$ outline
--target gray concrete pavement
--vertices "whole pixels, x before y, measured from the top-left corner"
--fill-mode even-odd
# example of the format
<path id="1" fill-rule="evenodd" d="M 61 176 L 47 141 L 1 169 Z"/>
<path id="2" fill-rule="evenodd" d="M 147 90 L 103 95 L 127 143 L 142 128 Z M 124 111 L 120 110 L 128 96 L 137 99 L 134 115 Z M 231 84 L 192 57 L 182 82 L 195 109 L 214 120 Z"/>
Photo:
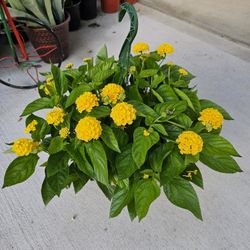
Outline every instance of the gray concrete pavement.
<path id="1" fill-rule="evenodd" d="M 231 40 L 250 46 L 250 0 L 181 0 L 141 0 L 141 2 L 146 4 L 163 12 L 178 18 L 199 26 L 208 30 L 214 32 Z"/>
<path id="2" fill-rule="evenodd" d="M 116 219 L 108 219 L 109 203 L 93 183 L 89 183 L 78 195 L 74 195 L 72 189 L 63 192 L 60 199 L 55 199 L 45 209 L 40 196 L 40 188 L 43 177 L 43 169 L 37 168 L 35 175 L 25 183 L 0 191 L 0 250 L 18 249 L 23 250 L 37 249 L 48 250 L 97 250 L 101 249 L 110 250 L 139 250 L 144 249 L 160 250 L 169 249 L 180 250 L 184 249 L 215 250 L 219 249 L 234 250 L 248 250 L 250 243 L 250 179 L 249 160 L 250 150 L 249 146 L 250 136 L 250 88 L 249 81 L 250 63 L 231 54 L 241 51 L 240 47 L 222 40 L 196 28 L 188 27 L 188 34 L 170 18 L 138 4 L 139 11 L 140 28 L 136 41 L 144 41 L 150 43 L 152 49 L 162 42 L 171 42 L 177 51 L 168 59 L 190 70 L 197 78 L 193 81 L 198 87 L 200 97 L 211 99 L 225 107 L 234 117 L 235 121 L 225 123 L 223 133 L 226 138 L 230 139 L 243 157 L 238 161 L 244 172 L 239 174 L 229 175 L 217 173 L 204 166 L 200 165 L 204 180 L 205 190 L 196 189 L 200 198 L 204 221 L 200 222 L 189 213 L 170 204 L 162 193 L 161 197 L 153 204 L 146 219 L 140 223 L 136 222 L 130 223 L 126 210 Z M 71 62 L 77 65 L 81 63 L 82 57 L 94 55 L 105 42 L 111 54 L 118 55 L 122 42 L 128 29 L 128 20 L 118 25 L 117 15 L 98 16 L 97 22 L 102 25 L 98 28 L 90 28 L 84 25 L 80 31 L 71 34 L 72 47 L 70 58 L 64 63 Z M 0 152 L 7 148 L 4 143 L 21 136 L 24 126 L 24 121 L 18 122 L 18 116 L 26 104 L 38 96 L 35 90 L 23 91 L 10 89 L 0 85 Z M 0 163 L 0 185 L 8 163 L 13 159 L 12 155 L 1 154 Z M 21 83 L 20 76 L 5 72 L 8 76 L 16 78 L 16 82 Z M 223 49 L 218 48 L 218 42 Z M 207 38 L 210 42 L 204 42 Z"/>

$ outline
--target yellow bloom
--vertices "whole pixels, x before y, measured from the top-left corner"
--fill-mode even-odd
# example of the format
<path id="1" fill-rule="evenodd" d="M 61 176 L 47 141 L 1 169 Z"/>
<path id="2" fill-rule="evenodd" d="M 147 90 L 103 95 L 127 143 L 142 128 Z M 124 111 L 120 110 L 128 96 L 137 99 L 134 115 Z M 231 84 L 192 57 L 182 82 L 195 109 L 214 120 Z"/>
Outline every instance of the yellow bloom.
<path id="1" fill-rule="evenodd" d="M 109 103 L 115 104 L 119 101 L 122 101 L 125 97 L 125 92 L 123 88 L 119 85 L 114 83 L 109 83 L 102 89 L 101 94 L 102 100 L 104 103 L 105 104 L 111 104 Z"/>
<path id="2" fill-rule="evenodd" d="M 143 179 L 147 180 L 145 179 L 149 179 L 149 175 L 144 173 L 143 178 Z"/>
<path id="3" fill-rule="evenodd" d="M 197 169 L 195 170 L 191 171 L 193 170 L 187 171 L 187 174 L 181 176 L 189 178 L 192 180 L 193 175 L 197 175 L 198 171 Z"/>
<path id="4" fill-rule="evenodd" d="M 88 62 L 92 61 L 92 58 L 90 57 L 86 57 L 88 58 L 83 58 L 83 62 L 87 63 Z"/>
<path id="5" fill-rule="evenodd" d="M 96 95 L 90 92 L 85 92 L 76 99 L 75 104 L 76 102 L 76 107 L 78 111 L 78 112 L 82 113 L 84 111 L 91 112 L 91 111 L 94 107 L 99 106 L 98 99 Z"/>
<path id="6" fill-rule="evenodd" d="M 59 132 L 60 137 L 65 139 L 66 138 L 67 138 L 70 133 L 69 128 L 65 127 L 63 128 L 61 128 Z"/>
<path id="7" fill-rule="evenodd" d="M 178 137 L 176 141 L 178 144 L 178 148 L 180 149 L 180 153 L 183 154 L 188 154 L 195 155 L 202 151 L 203 145 L 203 141 L 201 137 L 199 135 L 192 131 L 183 131 Z"/>
<path id="8" fill-rule="evenodd" d="M 150 132 L 149 134 L 148 130 L 145 129 L 143 132 L 143 135 L 146 137 L 150 135 Z"/>
<path id="9" fill-rule="evenodd" d="M 65 114 L 63 110 L 60 108 L 55 108 L 52 110 L 48 113 L 47 112 L 46 118 L 46 122 L 47 120 L 48 124 L 52 124 L 56 126 L 57 126 L 62 123 L 63 123 Z"/>
<path id="10" fill-rule="evenodd" d="M 38 142 L 35 142 L 30 139 L 25 138 L 21 138 L 17 140 L 16 140 L 12 146 L 12 151 L 18 156 L 26 156 L 30 154 L 30 153 L 36 149 L 37 149 L 38 145 L 39 145 Z"/>
<path id="11" fill-rule="evenodd" d="M 125 102 L 124 102 L 116 104 L 113 108 L 112 108 L 110 116 L 113 120 L 116 125 L 119 126 L 131 125 L 136 118 L 136 111 L 132 105 Z"/>
<path id="12" fill-rule="evenodd" d="M 174 49 L 172 45 L 167 43 L 165 43 L 161 44 L 159 47 L 158 45 L 157 52 L 160 56 L 166 56 L 168 54 L 172 54 L 174 51 Z"/>
<path id="13" fill-rule="evenodd" d="M 136 67 L 134 66 L 130 66 L 129 70 L 130 74 L 132 74 L 136 72 Z"/>
<path id="14" fill-rule="evenodd" d="M 205 127 L 206 125 L 206 129 L 208 130 L 209 133 L 212 129 L 217 129 L 221 127 L 223 123 L 224 119 L 222 114 L 216 109 L 212 108 L 206 108 L 200 112 L 200 117 L 198 118 L 199 122 L 200 120 Z"/>
<path id="15" fill-rule="evenodd" d="M 174 66 L 174 63 L 170 61 L 169 61 L 165 63 L 167 64 L 165 65 L 170 66 Z"/>
<path id="16" fill-rule="evenodd" d="M 73 63 L 70 63 L 66 64 L 65 68 L 68 69 L 73 69 L 71 68 L 75 65 Z"/>
<path id="17" fill-rule="evenodd" d="M 95 118 L 93 117 L 87 117 L 89 116 L 82 118 L 78 123 L 75 129 L 77 138 L 86 142 L 88 142 L 94 139 L 97 140 L 101 136 L 102 132 L 101 122 Z"/>
<path id="18" fill-rule="evenodd" d="M 185 69 L 181 68 L 177 71 L 181 74 L 180 75 L 184 76 L 188 75 L 188 73 Z"/>
<path id="19" fill-rule="evenodd" d="M 24 133 L 28 134 L 26 133 L 34 132 L 36 129 L 36 125 L 39 123 L 35 120 L 31 120 L 33 121 L 29 123 L 25 129 L 24 132 Z"/>
<path id="20" fill-rule="evenodd" d="M 146 43 L 136 43 L 133 47 L 133 51 L 135 54 L 139 54 L 143 52 L 146 52 L 150 50 L 149 45 Z"/>

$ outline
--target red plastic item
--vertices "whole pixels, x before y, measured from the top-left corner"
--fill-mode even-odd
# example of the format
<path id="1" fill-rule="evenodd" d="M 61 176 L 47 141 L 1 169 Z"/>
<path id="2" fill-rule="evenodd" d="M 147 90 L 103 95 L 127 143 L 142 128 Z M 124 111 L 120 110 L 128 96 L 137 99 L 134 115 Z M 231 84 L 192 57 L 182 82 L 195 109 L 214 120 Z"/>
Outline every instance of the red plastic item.
<path id="1" fill-rule="evenodd" d="M 120 0 L 101 0 L 101 7 L 103 12 L 108 13 L 114 13 L 118 11 L 119 10 Z"/>
<path id="2" fill-rule="evenodd" d="M 133 4 L 137 3 L 139 1 L 135 0 L 126 0 L 126 2 Z"/>

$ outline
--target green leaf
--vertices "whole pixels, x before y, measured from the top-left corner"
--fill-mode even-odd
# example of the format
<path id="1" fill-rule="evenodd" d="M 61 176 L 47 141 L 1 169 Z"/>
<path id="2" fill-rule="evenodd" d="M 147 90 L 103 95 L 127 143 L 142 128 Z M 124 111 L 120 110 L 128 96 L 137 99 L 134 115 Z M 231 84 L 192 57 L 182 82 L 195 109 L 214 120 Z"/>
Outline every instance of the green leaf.
<path id="1" fill-rule="evenodd" d="M 173 119 L 173 121 L 177 122 L 178 124 L 182 125 L 187 129 L 191 127 L 193 122 L 191 118 L 187 115 L 183 113 L 180 114 Z"/>
<path id="2" fill-rule="evenodd" d="M 95 82 L 102 82 L 109 78 L 110 77 L 115 73 L 115 70 L 111 69 L 110 69 L 103 71 L 99 71 L 95 74 L 94 75 L 92 81 Z"/>
<path id="3" fill-rule="evenodd" d="M 52 99 L 45 97 L 37 99 L 36 100 L 27 105 L 22 114 L 21 115 L 21 116 L 25 116 L 30 114 L 36 111 L 43 109 L 53 108 L 54 107 L 54 103 Z"/>
<path id="4" fill-rule="evenodd" d="M 153 78 L 151 85 L 152 88 L 157 88 L 159 84 L 165 80 L 165 75 L 161 72 L 160 71 L 160 75 L 155 75 Z"/>
<path id="5" fill-rule="evenodd" d="M 121 152 L 119 147 L 118 142 L 114 133 L 112 129 L 108 126 L 104 124 L 102 124 L 102 129 L 103 129 L 102 133 L 101 138 L 108 147 L 113 150 L 119 153 Z"/>
<path id="6" fill-rule="evenodd" d="M 185 101 L 168 101 L 170 102 L 160 103 L 155 105 L 155 110 L 159 115 L 163 115 L 164 114 L 168 120 L 172 118 L 172 117 L 176 117 L 176 116 L 181 114 L 182 112 L 186 111 L 187 107 L 187 105 Z M 165 119 L 164 117 L 163 119 Z"/>
<path id="7" fill-rule="evenodd" d="M 137 86 L 136 85 L 132 85 L 130 86 L 129 86 L 127 94 L 129 100 L 135 100 L 139 102 L 143 102 L 143 100 L 141 96 Z"/>
<path id="8" fill-rule="evenodd" d="M 166 130 L 162 124 L 153 124 L 150 126 L 160 133 L 165 136 L 169 135 L 168 134 Z"/>
<path id="9" fill-rule="evenodd" d="M 51 66 L 51 70 L 53 77 L 56 89 L 57 92 L 59 96 L 61 96 L 66 92 L 68 88 L 67 83 L 67 78 L 66 78 L 64 73 L 61 69 L 56 66 L 52 64 Z"/>
<path id="10" fill-rule="evenodd" d="M 178 101 L 179 99 L 177 95 L 176 95 L 174 91 L 170 86 L 166 84 L 162 84 L 156 91 L 163 99 L 165 102 L 170 101 Z"/>
<path id="11" fill-rule="evenodd" d="M 117 187 L 114 193 L 114 195 L 112 199 L 110 210 L 110 218 L 118 216 L 121 212 L 122 210 L 127 204 L 129 202 L 130 194 L 129 190 L 126 188 L 121 188 Z"/>
<path id="12" fill-rule="evenodd" d="M 200 154 L 200 161 L 212 169 L 219 172 L 226 173 L 231 173 L 242 172 L 242 171 L 237 163 L 231 156 L 225 155 L 215 155 L 207 154 L 206 151 L 202 151 Z"/>
<path id="13" fill-rule="evenodd" d="M 138 215 L 139 221 L 144 218 L 147 214 L 150 206 L 153 201 L 160 196 L 160 188 L 156 181 L 154 179 L 148 180 L 140 180 L 136 183 L 135 188 L 134 194 L 135 202 L 135 207 L 137 215 Z"/>
<path id="14" fill-rule="evenodd" d="M 165 184 L 173 178 L 173 177 L 178 176 L 184 171 L 186 167 L 183 159 L 176 149 L 175 151 L 172 151 L 168 156 L 163 168 L 161 175 L 161 182 L 163 185 Z"/>
<path id="15" fill-rule="evenodd" d="M 128 203 L 127 207 L 131 221 L 133 221 L 137 216 L 136 211 L 134 198 L 131 202 L 130 200 L 130 203 Z"/>
<path id="16" fill-rule="evenodd" d="M 144 69 L 146 70 L 142 70 L 139 75 L 141 78 L 145 78 L 153 76 L 157 74 L 158 70 L 159 69 Z"/>
<path id="17" fill-rule="evenodd" d="M 124 179 L 128 178 L 138 169 L 136 164 L 133 159 L 132 154 L 132 147 L 133 146 L 129 145 L 119 154 L 118 153 L 115 162 L 117 173 L 119 179 Z"/>
<path id="18" fill-rule="evenodd" d="M 175 177 L 171 179 L 163 186 L 166 195 L 170 202 L 177 206 L 188 210 L 194 214 L 198 219 L 202 220 L 202 217 L 198 198 L 196 193 L 190 182 L 180 177 Z"/>
<path id="19" fill-rule="evenodd" d="M 151 152 L 150 152 L 149 156 L 149 160 L 151 168 L 155 171 L 160 173 L 162 169 L 162 166 L 163 162 L 168 155 L 172 152 L 173 148 L 173 143 L 164 143 L 166 144 L 162 144 Z"/>
<path id="20" fill-rule="evenodd" d="M 113 127 L 112 129 L 115 135 L 118 142 L 119 146 L 120 149 L 124 148 L 127 144 L 129 139 L 128 136 L 128 134 L 123 130 L 121 128 Z"/>
<path id="21" fill-rule="evenodd" d="M 53 137 L 50 143 L 48 150 L 49 154 L 54 154 L 58 153 L 58 152 L 63 150 L 64 146 L 64 139 L 59 136 L 55 137 Z"/>
<path id="22" fill-rule="evenodd" d="M 177 88 L 174 88 L 174 89 L 177 94 L 182 100 L 186 101 L 189 107 L 194 111 L 195 111 L 195 109 L 193 105 L 193 104 L 188 96 L 181 90 Z"/>
<path id="23" fill-rule="evenodd" d="M 159 92 L 154 91 L 156 90 L 151 89 L 152 94 L 155 96 L 160 103 L 164 103 L 164 99 L 160 96 L 161 95 L 157 93 Z"/>
<path id="24" fill-rule="evenodd" d="M 89 177 L 81 171 L 79 170 L 75 164 L 71 164 L 73 165 L 70 168 L 70 176 L 73 177 L 73 184 L 75 193 L 77 193 L 85 186 L 89 179 Z"/>
<path id="25" fill-rule="evenodd" d="M 41 192 L 43 201 L 46 206 L 52 199 L 53 199 L 56 194 L 55 193 L 51 188 L 48 183 L 47 178 L 45 178 L 43 182 Z"/>
<path id="26" fill-rule="evenodd" d="M 97 181 L 97 184 L 98 186 L 106 197 L 110 200 L 112 199 L 114 191 L 114 188 L 110 185 L 105 185 Z"/>
<path id="27" fill-rule="evenodd" d="M 67 153 L 63 151 L 60 152 L 49 156 L 47 165 L 46 170 L 47 177 L 49 177 L 57 174 L 61 169 L 68 168 L 68 165 L 69 157 Z"/>
<path id="28" fill-rule="evenodd" d="M 107 47 L 108 46 L 104 45 L 97 54 L 96 60 L 96 64 L 98 64 L 102 62 L 103 61 L 108 58 L 108 54 Z"/>
<path id="29" fill-rule="evenodd" d="M 66 108 L 70 106 L 75 103 L 76 99 L 85 92 L 90 91 L 93 89 L 90 86 L 86 85 L 81 85 L 78 87 L 74 88 L 68 97 L 66 103 Z"/>
<path id="30" fill-rule="evenodd" d="M 226 154 L 234 156 L 240 156 L 239 154 L 230 142 L 224 138 L 218 135 L 213 134 L 209 133 L 202 133 L 201 136 L 204 142 L 204 146 L 203 151 L 204 152 L 208 155 L 209 154 L 214 155 L 220 155 L 220 154 L 224 155 Z"/>
<path id="31" fill-rule="evenodd" d="M 185 155 L 185 164 L 186 166 L 190 164 L 195 163 L 198 161 L 199 161 L 199 153 L 195 154 L 197 155 Z"/>
<path id="32" fill-rule="evenodd" d="M 150 135 L 148 136 L 144 136 L 144 132 L 145 128 L 141 127 L 139 127 L 135 129 L 133 136 L 132 155 L 137 167 L 141 167 L 145 161 L 146 159 L 147 153 L 150 148 L 159 141 L 160 138 L 158 133 L 156 131 L 150 132 Z"/>
<path id="33" fill-rule="evenodd" d="M 192 103 L 194 107 L 196 112 L 199 113 L 201 110 L 201 106 L 200 102 L 196 93 L 196 91 L 185 90 L 185 91 L 183 90 L 187 96 L 188 96 Z"/>
<path id="34" fill-rule="evenodd" d="M 159 116 L 154 110 L 145 104 L 134 100 L 130 100 L 132 101 L 128 101 L 128 103 L 132 104 L 136 110 L 137 112 L 137 116 L 140 116 L 145 117 L 149 116 L 155 119 L 157 119 Z"/>
<path id="35" fill-rule="evenodd" d="M 14 185 L 25 181 L 26 180 L 34 173 L 36 164 L 37 164 L 39 158 L 37 155 L 33 154 L 28 154 L 30 155 L 26 156 L 19 157 L 12 161 L 8 167 L 5 173 L 4 180 L 3 188 L 6 187 Z"/>
<path id="36" fill-rule="evenodd" d="M 99 141 L 91 141 L 89 142 L 84 144 L 88 155 L 91 161 L 94 168 L 95 175 L 97 180 L 103 184 L 106 185 L 108 185 L 108 172 L 107 159 L 105 151 L 101 142 Z"/>
<path id="37" fill-rule="evenodd" d="M 201 109 L 202 110 L 206 108 L 214 108 L 219 110 L 222 114 L 225 120 L 233 120 L 233 119 L 229 113 L 223 108 L 217 104 L 209 100 L 203 99 L 201 101 L 200 99 Z"/>
<path id="38" fill-rule="evenodd" d="M 109 107 L 105 106 L 100 106 L 93 108 L 93 109 L 88 115 L 93 117 L 98 118 L 96 119 L 103 118 L 109 116 L 111 111 Z"/>

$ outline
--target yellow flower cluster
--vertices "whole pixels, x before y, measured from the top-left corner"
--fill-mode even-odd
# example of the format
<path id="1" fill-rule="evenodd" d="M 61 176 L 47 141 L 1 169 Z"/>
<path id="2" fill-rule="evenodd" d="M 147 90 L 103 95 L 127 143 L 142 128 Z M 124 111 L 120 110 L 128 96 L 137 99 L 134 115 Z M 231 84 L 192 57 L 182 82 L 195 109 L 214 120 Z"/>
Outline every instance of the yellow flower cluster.
<path id="1" fill-rule="evenodd" d="M 145 129 L 143 132 L 143 135 L 146 137 L 150 135 L 149 131 Z"/>
<path id="2" fill-rule="evenodd" d="M 75 104 L 76 102 L 76 107 L 78 111 L 78 112 L 82 113 L 84 111 L 91 112 L 91 111 L 94 107 L 99 106 L 98 99 L 96 95 L 90 92 L 85 92 L 77 98 Z"/>
<path id="3" fill-rule="evenodd" d="M 199 135 L 192 131 L 183 131 L 178 137 L 176 141 L 178 144 L 178 148 L 180 149 L 180 153 L 183 154 L 188 154 L 195 155 L 202 151 L 203 145 L 203 141 L 201 137 Z"/>
<path id="4" fill-rule="evenodd" d="M 78 123 L 75 129 L 77 138 L 86 142 L 88 142 L 94 139 L 97 140 L 101 136 L 102 132 L 101 122 L 95 118 L 93 117 L 87 117 L 89 116 L 82 118 Z"/>
<path id="5" fill-rule="evenodd" d="M 217 109 L 211 108 L 206 108 L 200 112 L 200 117 L 198 118 L 199 122 L 200 120 L 204 126 L 206 126 L 207 131 L 209 132 L 213 129 L 217 129 L 221 127 L 223 123 L 224 119 L 223 120 L 223 116 Z"/>
<path id="6" fill-rule="evenodd" d="M 60 108 L 54 108 L 54 109 L 47 113 L 46 118 L 46 122 L 47 120 L 48 124 L 52 124 L 56 126 L 57 126 L 62 123 L 63 123 L 65 114 L 63 110 Z"/>
<path id="7" fill-rule="evenodd" d="M 148 52 L 150 49 L 149 45 L 146 43 L 136 43 L 133 47 L 133 49 L 132 49 L 135 54 L 139 54 L 143 52 Z"/>
<path id="8" fill-rule="evenodd" d="M 83 58 L 83 62 L 88 63 L 86 62 L 91 62 L 92 60 L 92 58 L 90 57 L 86 57 L 88 58 Z"/>
<path id="9" fill-rule="evenodd" d="M 67 138 L 70 133 L 69 128 L 65 127 L 63 129 L 62 127 L 59 131 L 59 133 L 60 137 L 65 139 L 66 138 Z"/>
<path id="10" fill-rule="evenodd" d="M 178 71 L 180 75 L 184 76 L 188 75 L 188 73 L 185 69 L 181 68 L 178 70 Z"/>
<path id="11" fill-rule="evenodd" d="M 35 120 L 32 120 L 27 126 L 24 131 L 25 134 L 27 134 L 31 132 L 34 132 L 36 129 L 36 125 L 39 123 Z"/>
<path id="12" fill-rule="evenodd" d="M 159 47 L 158 45 L 157 52 L 160 56 L 166 56 L 168 53 L 168 55 L 173 53 L 174 51 L 174 49 L 172 45 L 168 43 L 165 43 L 161 44 Z"/>
<path id="13" fill-rule="evenodd" d="M 111 104 L 109 103 L 115 104 L 119 101 L 123 101 L 125 97 L 125 92 L 123 88 L 119 85 L 114 83 L 109 83 L 102 89 L 101 94 L 102 100 L 104 104 Z"/>
<path id="14" fill-rule="evenodd" d="M 38 147 L 39 143 L 37 142 L 35 142 L 30 139 L 24 138 L 19 138 L 21 139 L 16 140 L 12 146 L 12 151 L 18 156 L 26 156 L 28 155 Z"/>
<path id="15" fill-rule="evenodd" d="M 132 105 L 125 102 L 124 102 L 116 104 L 113 108 L 112 108 L 110 116 L 113 120 L 116 125 L 119 126 L 131 125 L 136 118 L 136 111 Z"/>
<path id="16" fill-rule="evenodd" d="M 65 68 L 68 69 L 72 69 L 74 65 L 73 63 L 69 63 L 67 64 L 66 64 Z"/>
<path id="17" fill-rule="evenodd" d="M 54 79 L 52 75 L 49 75 L 46 80 L 46 84 L 44 86 L 44 90 L 45 94 L 50 96 L 53 95 L 53 94 L 55 90 L 55 84 Z"/>

